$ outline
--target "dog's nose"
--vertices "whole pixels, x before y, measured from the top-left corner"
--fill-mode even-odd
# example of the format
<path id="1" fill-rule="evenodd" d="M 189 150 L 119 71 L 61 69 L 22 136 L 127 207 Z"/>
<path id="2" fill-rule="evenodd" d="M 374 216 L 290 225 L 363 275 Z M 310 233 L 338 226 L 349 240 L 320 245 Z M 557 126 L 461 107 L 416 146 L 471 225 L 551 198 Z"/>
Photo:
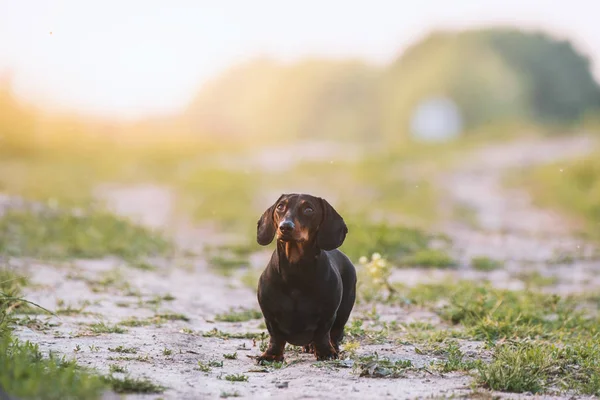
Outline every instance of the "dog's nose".
<path id="1" fill-rule="evenodd" d="M 293 222 L 289 220 L 284 220 L 286 221 L 281 222 L 279 226 L 279 229 L 283 232 L 292 232 L 295 227 L 294 223 Z"/>

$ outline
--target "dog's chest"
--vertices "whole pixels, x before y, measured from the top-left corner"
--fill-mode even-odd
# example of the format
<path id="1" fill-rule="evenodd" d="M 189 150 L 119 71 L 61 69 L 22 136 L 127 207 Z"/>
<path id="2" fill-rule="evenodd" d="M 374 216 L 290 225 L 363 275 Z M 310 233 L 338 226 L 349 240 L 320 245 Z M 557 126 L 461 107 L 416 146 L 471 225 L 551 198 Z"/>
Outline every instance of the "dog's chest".
<path id="1" fill-rule="evenodd" d="M 277 316 L 277 321 L 281 329 L 287 333 L 308 330 L 312 330 L 316 328 L 317 322 L 320 318 L 321 311 L 317 299 L 315 299 L 314 294 L 307 293 L 298 289 L 293 289 L 281 296 L 280 311 Z"/>

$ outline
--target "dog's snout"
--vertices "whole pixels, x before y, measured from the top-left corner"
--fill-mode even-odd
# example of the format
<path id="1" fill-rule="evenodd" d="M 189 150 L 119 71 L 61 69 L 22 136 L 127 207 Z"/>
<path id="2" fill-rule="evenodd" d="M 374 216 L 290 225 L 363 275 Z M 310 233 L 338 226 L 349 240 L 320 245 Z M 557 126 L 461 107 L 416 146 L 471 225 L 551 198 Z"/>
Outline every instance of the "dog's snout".
<path id="1" fill-rule="evenodd" d="M 279 228 L 282 232 L 290 232 L 294 230 L 295 226 L 293 222 L 289 220 L 285 220 L 280 223 Z"/>

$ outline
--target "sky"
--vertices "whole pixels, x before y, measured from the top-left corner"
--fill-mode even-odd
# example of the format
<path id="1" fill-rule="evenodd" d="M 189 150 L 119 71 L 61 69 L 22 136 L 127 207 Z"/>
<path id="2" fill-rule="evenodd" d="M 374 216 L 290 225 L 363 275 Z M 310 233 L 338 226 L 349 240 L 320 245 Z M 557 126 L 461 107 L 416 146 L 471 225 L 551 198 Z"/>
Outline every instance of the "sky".
<path id="1" fill-rule="evenodd" d="M 384 65 L 398 57 L 402 50 L 434 29 L 457 29 L 490 25 L 510 25 L 533 29 L 542 29 L 558 37 L 571 39 L 579 49 L 592 58 L 595 76 L 600 77 L 600 26 L 592 0 L 553 1 L 549 0 L 418 0 L 412 1 L 390 0 L 320 0 L 289 1 L 265 0 L 163 1 L 145 0 L 0 0 L 0 74 L 10 73 L 16 95 L 25 100 L 55 110 L 72 110 L 88 114 L 129 119 L 177 112 L 187 105 L 207 81 L 229 66 L 255 57 L 266 56 L 283 61 L 292 61 L 305 57 L 360 58 L 377 65 Z"/>

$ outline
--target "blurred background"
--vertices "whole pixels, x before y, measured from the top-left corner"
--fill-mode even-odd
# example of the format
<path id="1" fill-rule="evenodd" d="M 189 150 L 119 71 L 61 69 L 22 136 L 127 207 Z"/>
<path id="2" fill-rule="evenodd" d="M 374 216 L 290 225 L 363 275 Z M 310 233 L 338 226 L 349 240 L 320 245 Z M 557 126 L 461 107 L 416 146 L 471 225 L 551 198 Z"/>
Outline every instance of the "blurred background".
<path id="1" fill-rule="evenodd" d="M 460 153 L 471 145 L 537 135 L 543 138 L 598 130 L 600 31 L 585 1 L 556 4 L 540 1 L 441 2 L 432 0 L 406 5 L 383 1 L 283 4 L 275 2 L 177 2 L 168 7 L 160 2 L 106 2 L 90 4 L 73 1 L 1 1 L 0 10 L 0 189 L 4 194 L 63 203 L 81 203 L 97 198 L 95 189 L 105 183 L 142 182 L 169 186 L 180 201 L 176 208 L 200 220 L 227 222 L 230 232 L 249 225 L 279 192 L 306 191 L 330 197 L 344 211 L 420 223 L 434 219 L 444 202 L 433 177 L 443 157 Z M 586 172 L 574 171 L 572 178 L 586 181 L 563 189 L 564 182 L 539 183 L 535 189 L 546 197 L 562 190 L 597 198 L 600 188 L 589 175 L 599 167 L 586 164 Z M 550 199 L 578 217 L 593 218 L 596 229 L 599 215 L 595 200 L 572 201 L 569 194 Z"/>

